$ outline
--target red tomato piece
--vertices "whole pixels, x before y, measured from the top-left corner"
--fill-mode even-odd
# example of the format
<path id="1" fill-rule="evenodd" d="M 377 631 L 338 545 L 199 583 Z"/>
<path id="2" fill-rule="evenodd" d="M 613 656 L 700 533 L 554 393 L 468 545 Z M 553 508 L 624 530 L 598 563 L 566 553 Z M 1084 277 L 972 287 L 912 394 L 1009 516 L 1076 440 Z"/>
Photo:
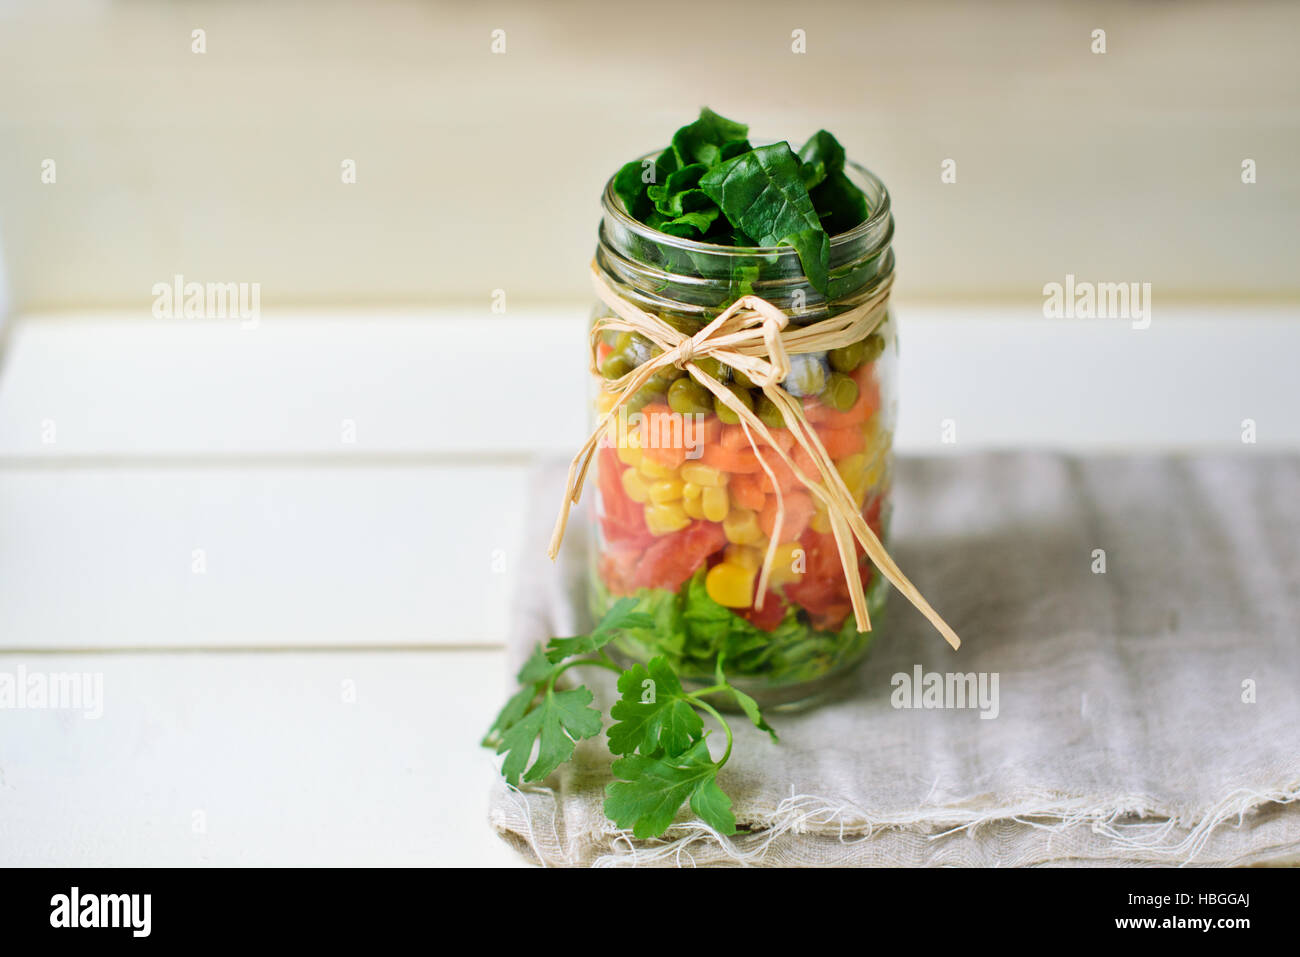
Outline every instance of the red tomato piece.
<path id="1" fill-rule="evenodd" d="M 645 523 L 643 507 L 628 497 L 621 483 L 621 472 L 624 467 L 617 457 L 617 450 L 611 446 L 600 448 L 595 465 L 600 496 L 600 524 L 602 533 L 607 544 L 632 546 L 638 548 L 645 547 L 653 538 Z"/>
<path id="2" fill-rule="evenodd" d="M 633 584 L 637 587 L 662 588 L 675 591 L 699 568 L 707 564 L 708 557 L 727 544 L 721 524 L 700 520 L 678 532 L 657 538 L 645 551 L 633 576 Z"/>
<path id="3" fill-rule="evenodd" d="M 781 623 L 785 616 L 786 604 L 776 592 L 769 590 L 765 596 L 763 609 L 759 611 L 752 607 L 741 610 L 738 613 L 761 630 L 771 632 Z"/>

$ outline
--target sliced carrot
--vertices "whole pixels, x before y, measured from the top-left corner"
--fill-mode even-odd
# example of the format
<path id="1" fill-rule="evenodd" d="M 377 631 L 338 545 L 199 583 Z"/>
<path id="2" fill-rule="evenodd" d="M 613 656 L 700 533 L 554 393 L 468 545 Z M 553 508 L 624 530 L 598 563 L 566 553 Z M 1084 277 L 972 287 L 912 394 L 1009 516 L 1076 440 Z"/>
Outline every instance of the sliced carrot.
<path id="1" fill-rule="evenodd" d="M 677 468 L 686 461 L 687 451 L 684 446 L 670 444 L 657 446 L 646 445 L 642 450 L 642 455 L 668 468 Z"/>
<path id="2" fill-rule="evenodd" d="M 749 447 L 749 443 L 739 425 L 722 425 L 720 441 L 723 446 L 730 450 Z"/>
<path id="3" fill-rule="evenodd" d="M 807 476 L 814 481 L 819 481 L 820 473 L 810 454 L 801 446 L 794 449 L 792 456 L 795 465 Z"/>
<path id="4" fill-rule="evenodd" d="M 701 448 L 707 444 L 721 442 L 723 425 L 716 415 L 711 414 L 706 416 L 692 415 L 686 416 L 683 425 L 683 432 L 688 447 Z"/>
<path id="5" fill-rule="evenodd" d="M 769 427 L 773 440 L 772 444 L 788 452 L 795 445 L 795 439 L 793 433 L 787 428 L 775 428 Z M 767 441 L 761 436 L 756 436 L 762 445 L 768 445 Z"/>
<path id="6" fill-rule="evenodd" d="M 766 497 L 763 485 L 771 486 L 771 482 L 763 472 L 737 474 L 728 482 L 728 493 L 733 502 L 741 506 L 756 511 L 761 511 Z"/>
<path id="7" fill-rule="evenodd" d="M 803 410 L 807 419 L 820 429 L 825 428 L 839 429 L 862 423 L 878 410 L 881 402 L 879 384 L 873 373 L 874 364 L 864 364 L 851 374 L 859 388 L 858 398 L 849 409 L 841 412 L 814 399 L 804 400 Z"/>
<path id="8" fill-rule="evenodd" d="M 793 491 L 784 494 L 785 514 L 780 537 L 782 543 L 793 541 L 799 538 L 806 529 L 815 509 L 811 495 L 805 492 Z M 774 530 L 777 510 L 777 498 L 769 495 L 759 516 L 759 525 L 765 535 L 771 538 Z"/>
<path id="9" fill-rule="evenodd" d="M 756 429 L 751 430 L 755 440 L 759 445 L 764 447 L 774 445 L 788 451 L 795 442 L 793 434 L 786 428 L 776 428 L 768 426 L 772 437 L 771 443 Z M 721 441 L 723 445 L 729 448 L 750 448 L 750 443 L 740 425 L 722 425 Z"/>
<path id="10" fill-rule="evenodd" d="M 641 442 L 643 455 L 668 468 L 676 468 L 686 460 L 687 446 L 695 437 L 687 433 L 687 419 L 680 414 L 672 412 L 666 404 L 652 402 L 641 409 Z"/>
<path id="11" fill-rule="evenodd" d="M 784 491 L 802 488 L 802 484 L 788 464 L 777 455 L 772 455 L 765 458 L 776 478 L 776 483 L 779 488 Z M 774 490 L 772 482 L 764 471 L 761 475 L 761 487 L 765 494 L 772 494 Z M 792 454 L 797 457 L 799 449 Z"/>
<path id="12" fill-rule="evenodd" d="M 861 429 L 852 427 L 818 429 L 817 434 L 832 460 L 839 460 L 862 450 L 865 446 L 865 438 Z"/>
<path id="13" fill-rule="evenodd" d="M 754 451 L 748 447 L 733 449 L 726 448 L 721 442 L 704 445 L 699 460 L 704 464 L 731 474 L 750 473 L 759 472 L 761 469 Z"/>

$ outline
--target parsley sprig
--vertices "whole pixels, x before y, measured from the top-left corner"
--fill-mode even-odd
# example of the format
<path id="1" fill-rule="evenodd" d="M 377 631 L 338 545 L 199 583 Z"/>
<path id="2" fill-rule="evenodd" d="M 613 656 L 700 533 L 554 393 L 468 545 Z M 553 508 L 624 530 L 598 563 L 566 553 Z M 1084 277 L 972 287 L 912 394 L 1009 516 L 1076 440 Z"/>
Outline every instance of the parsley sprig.
<path id="1" fill-rule="evenodd" d="M 505 755 L 501 773 L 511 785 L 542 780 L 573 756 L 577 741 L 599 735 L 605 723 L 601 712 L 591 706 L 595 696 L 585 685 L 557 691 L 557 680 L 570 669 L 589 666 L 617 672 L 619 699 L 611 706 L 607 735 L 615 780 L 606 787 L 605 813 L 618 827 L 630 829 L 639 840 L 659 836 L 669 828 L 684 802 L 711 828 L 727 836 L 737 831 L 731 801 L 716 779 L 730 757 L 734 741 L 732 729 L 724 716 L 705 698 L 729 693 L 751 722 L 777 740 L 753 698 L 731 685 L 724 676 L 723 655 L 718 658 L 714 685 L 688 692 L 663 655 L 623 670 L 604 649 L 624 629 L 654 627 L 652 616 L 636 611 L 637 600 L 625 597 L 614 604 L 590 634 L 550 640 L 545 647 L 538 646 L 516 675 L 521 687 L 505 704 L 482 743 Z M 727 741 L 721 758 L 713 759 L 702 713 L 711 717 L 721 728 Z"/>

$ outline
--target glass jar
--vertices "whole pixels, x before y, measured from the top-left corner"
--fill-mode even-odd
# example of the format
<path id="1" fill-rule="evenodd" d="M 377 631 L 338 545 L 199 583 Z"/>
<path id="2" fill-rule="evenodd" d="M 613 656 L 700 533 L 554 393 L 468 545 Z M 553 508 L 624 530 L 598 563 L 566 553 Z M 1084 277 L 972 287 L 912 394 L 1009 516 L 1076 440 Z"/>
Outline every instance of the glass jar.
<path id="1" fill-rule="evenodd" d="M 730 408 L 717 413 L 712 396 L 672 365 L 639 391 L 607 428 L 596 453 L 590 603 L 596 621 L 619 597 L 632 595 L 656 626 L 622 632 L 613 650 L 626 661 L 665 656 L 686 683 L 712 686 L 719 663 L 730 681 L 765 707 L 796 709 L 823 699 L 862 660 L 876 634 L 889 585 L 862 554 L 859 560 L 873 631 L 858 633 L 846 580 L 825 511 L 786 468 L 778 473 L 787 515 L 761 610 L 755 607 L 757 575 L 774 525 L 775 496 L 771 477 L 761 470 Z M 793 247 L 738 248 L 707 244 L 658 232 L 630 217 L 610 182 L 605 191 L 594 267 L 617 294 L 690 336 L 744 294 L 758 295 L 789 315 L 792 328 L 837 315 L 871 297 L 891 278 L 893 223 L 888 192 L 878 177 L 850 162 L 844 171 L 865 192 L 871 212 L 867 221 L 830 239 L 830 281 L 825 298 L 808 285 Z M 800 402 L 871 529 L 885 542 L 890 510 L 897 349 L 895 325 L 888 313 L 874 333 L 847 347 L 822 354 L 791 355 L 791 374 L 782 384 Z M 602 387 L 659 351 L 644 337 L 605 329 L 597 344 L 593 415 L 611 409 L 615 395 Z M 716 378 L 746 392 L 777 440 L 794 439 L 752 383 L 708 357 L 696 360 Z M 613 314 L 600 302 L 591 320 Z"/>

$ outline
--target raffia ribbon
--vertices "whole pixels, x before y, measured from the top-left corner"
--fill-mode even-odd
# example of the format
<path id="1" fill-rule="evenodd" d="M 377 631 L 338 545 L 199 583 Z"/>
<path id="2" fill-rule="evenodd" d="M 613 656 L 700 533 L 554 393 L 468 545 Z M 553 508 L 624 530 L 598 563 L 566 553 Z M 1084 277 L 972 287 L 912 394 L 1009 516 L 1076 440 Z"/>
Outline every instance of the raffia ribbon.
<path id="1" fill-rule="evenodd" d="M 920 610 L 955 650 L 961 640 L 899 569 L 861 515 L 852 496 L 815 431 L 805 419 L 801 404 L 779 385 L 790 373 L 789 355 L 819 352 L 846 346 L 870 335 L 884 320 L 892 276 L 862 302 L 841 314 L 788 331 L 789 317 L 769 301 L 753 295 L 742 296 L 691 337 L 618 295 L 593 261 L 590 274 L 598 297 L 616 314 L 591 324 L 591 368 L 596 373 L 596 352 L 600 335 L 607 330 L 641 334 L 661 350 L 658 354 L 616 380 L 602 380 L 604 390 L 616 393 L 615 400 L 570 465 L 565 496 L 547 552 L 552 559 L 557 556 L 572 505 L 579 501 L 588 470 L 606 426 L 654 374 L 672 364 L 684 370 L 739 416 L 740 426 L 775 491 L 777 505 L 774 526 L 759 574 L 755 608 L 761 610 L 785 515 L 784 499 L 779 482 L 764 455 L 777 454 L 809 492 L 824 505 L 849 589 L 858 632 L 871 631 L 854 541 L 889 581 Z M 724 385 L 701 369 L 693 359 L 708 356 L 744 373 L 775 405 L 795 440 L 816 466 L 820 481 L 804 473 L 773 437 L 767 426 Z"/>

